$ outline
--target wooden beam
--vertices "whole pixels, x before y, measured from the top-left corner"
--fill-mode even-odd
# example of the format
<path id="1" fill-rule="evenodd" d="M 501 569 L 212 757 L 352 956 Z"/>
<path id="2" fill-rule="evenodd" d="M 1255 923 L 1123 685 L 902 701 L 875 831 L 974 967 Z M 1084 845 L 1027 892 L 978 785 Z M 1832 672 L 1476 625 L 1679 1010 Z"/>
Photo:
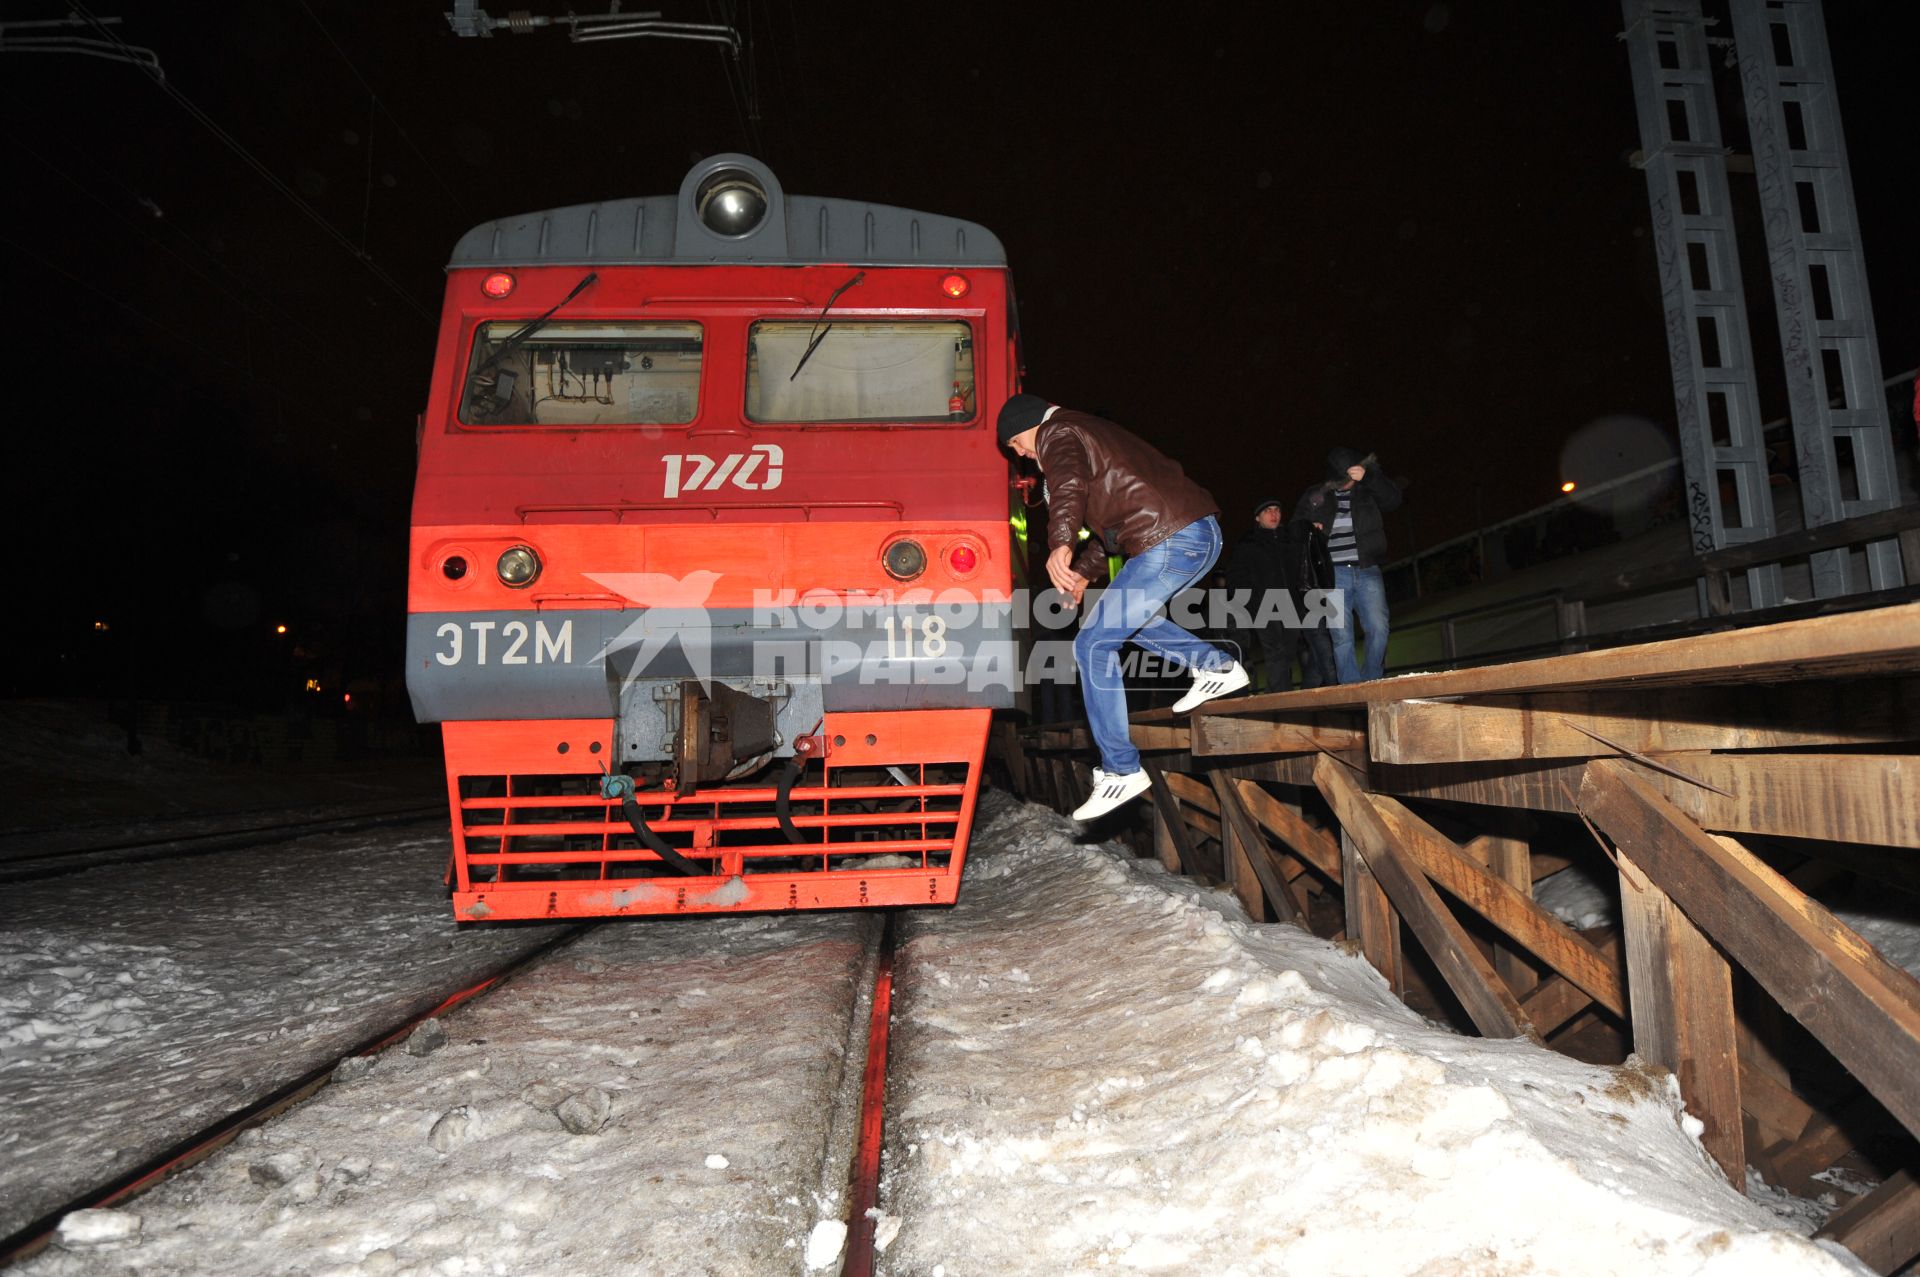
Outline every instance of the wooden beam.
<path id="1" fill-rule="evenodd" d="M 1849 1249 L 1877 1274 L 1892 1274 L 1904 1268 L 1920 1251 L 1920 1184 L 1913 1172 L 1903 1169 L 1829 1219 L 1814 1238 L 1833 1240 Z"/>
<path id="2" fill-rule="evenodd" d="M 1167 786 L 1167 775 L 1152 760 L 1143 760 L 1143 765 L 1149 774 L 1152 784 L 1148 792 L 1157 814 L 1172 841 L 1175 850 L 1177 871 L 1190 876 L 1199 873 L 1199 863 L 1186 825 L 1174 796 Z"/>
<path id="3" fill-rule="evenodd" d="M 1708 836 L 1628 764 L 1612 760 L 1590 763 L 1581 792 L 1582 808 L 1652 880 L 1845 1066 L 1909 1131 L 1920 1134 L 1920 1072 L 1912 1064 L 1920 1055 L 1920 981 L 1886 961 L 1872 946 L 1731 839 Z"/>
<path id="4" fill-rule="evenodd" d="M 1210 779 L 1216 794 L 1225 829 L 1232 833 L 1236 844 L 1242 849 L 1266 897 L 1281 920 L 1305 928 L 1305 904 L 1296 898 L 1268 845 L 1248 813 L 1230 778 L 1214 772 Z M 1263 915 L 1250 909 L 1249 914 L 1257 921 L 1262 920 Z"/>
<path id="5" fill-rule="evenodd" d="M 1375 795 L 1372 802 L 1400 850 L 1425 874 L 1446 891 L 1580 988 L 1586 995 L 1618 1016 L 1626 1014 L 1627 1000 L 1617 967 L 1564 923 L 1517 888 L 1474 863 L 1462 851 L 1403 804 L 1393 798 Z"/>
<path id="6" fill-rule="evenodd" d="M 1863 674 L 1880 677 L 1920 671 L 1920 648 L 1912 637 L 1920 631 L 1920 602 L 1532 660 L 1406 676 L 1362 683 L 1244 697 L 1220 704 L 1212 713 L 1256 717 L 1264 713 L 1306 714 L 1321 710 L 1406 699 L 1569 691 L 1617 685 L 1649 686 L 1748 683 Z"/>
<path id="7" fill-rule="evenodd" d="M 1193 753 L 1197 756 L 1338 752 L 1366 749 L 1367 733 L 1359 724 L 1322 725 L 1311 722 L 1278 722 L 1198 712 L 1193 717 Z"/>
<path id="8" fill-rule="evenodd" d="M 1518 1003 L 1419 870 L 1397 849 L 1395 838 L 1372 799 L 1358 787 L 1343 764 L 1324 756 L 1316 767 L 1316 782 L 1392 903 L 1413 930 L 1480 1032 L 1487 1037 L 1516 1037 L 1531 1029 Z"/>
<path id="9" fill-rule="evenodd" d="M 1158 804 L 1154 804 L 1152 812 L 1152 824 L 1154 852 L 1161 864 L 1170 872 L 1177 874 L 1181 872 L 1180 855 L 1167 821 L 1160 811 Z"/>
<path id="10" fill-rule="evenodd" d="M 1658 886 L 1646 881 L 1624 854 L 1621 861 L 1622 925 L 1630 984 L 1634 1051 L 1641 1059 L 1674 1073 L 1689 1112 L 1705 1126 L 1700 1139 L 1738 1191 L 1745 1192 L 1745 1156 L 1737 1040 L 1730 965 L 1709 940 Z"/>
<path id="11" fill-rule="evenodd" d="M 1342 883 L 1342 852 L 1337 838 L 1325 830 L 1309 825 L 1297 805 L 1286 803 L 1267 792 L 1255 780 L 1237 779 L 1235 786 L 1252 817 L 1293 851 L 1298 857 L 1336 885 Z"/>
<path id="12" fill-rule="evenodd" d="M 1164 752 L 1169 751 L 1188 751 L 1190 747 L 1190 731 L 1187 725 L 1155 725 L 1134 723 L 1130 725 L 1130 739 L 1135 748 L 1142 751 Z"/>
<path id="13" fill-rule="evenodd" d="M 1834 841 L 1920 848 L 1920 756 L 1887 754 L 1694 755 L 1666 760 L 1692 780 L 1636 767 L 1646 782 L 1705 829 L 1737 833 L 1762 833 Z M 1572 813 L 1579 810 L 1579 788 L 1586 764 L 1524 760 L 1507 762 L 1399 766 L 1377 763 L 1369 776 L 1369 789 L 1400 796 Z"/>
<path id="14" fill-rule="evenodd" d="M 1170 791 L 1182 801 L 1197 807 L 1211 815 L 1219 816 L 1220 810 L 1214 791 L 1208 783 L 1175 771 L 1164 771 L 1165 781 Z"/>
<path id="15" fill-rule="evenodd" d="M 1473 849 L 1484 854 L 1487 865 L 1494 877 L 1506 883 L 1528 899 L 1532 898 L 1532 868 L 1529 842 L 1525 839 L 1488 833 L 1473 839 Z M 1494 967 L 1518 996 L 1523 996 L 1537 985 L 1540 975 L 1509 946 L 1503 942 L 1495 944 Z"/>
<path id="16" fill-rule="evenodd" d="M 1593 757 L 1685 751 L 1773 749 L 1907 741 L 1920 737 L 1920 679 L 1802 682 L 1766 687 L 1539 693 L 1454 700 L 1407 700 L 1369 705 L 1368 738 L 1374 760 L 1404 764 L 1500 759 Z"/>

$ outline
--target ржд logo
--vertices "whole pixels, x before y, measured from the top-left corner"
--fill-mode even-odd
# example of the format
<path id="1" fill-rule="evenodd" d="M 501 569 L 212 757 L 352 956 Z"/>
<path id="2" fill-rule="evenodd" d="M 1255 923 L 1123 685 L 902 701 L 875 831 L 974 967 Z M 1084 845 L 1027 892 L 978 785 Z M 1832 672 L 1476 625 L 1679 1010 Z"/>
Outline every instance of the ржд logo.
<path id="1" fill-rule="evenodd" d="M 735 487 L 748 491 L 771 490 L 780 487 L 783 475 L 783 449 L 777 444 L 758 444 L 745 453 L 728 454 L 718 461 L 703 454 L 670 454 L 664 457 L 666 468 L 663 496 L 669 500 L 687 492 L 718 490 L 730 482 Z"/>

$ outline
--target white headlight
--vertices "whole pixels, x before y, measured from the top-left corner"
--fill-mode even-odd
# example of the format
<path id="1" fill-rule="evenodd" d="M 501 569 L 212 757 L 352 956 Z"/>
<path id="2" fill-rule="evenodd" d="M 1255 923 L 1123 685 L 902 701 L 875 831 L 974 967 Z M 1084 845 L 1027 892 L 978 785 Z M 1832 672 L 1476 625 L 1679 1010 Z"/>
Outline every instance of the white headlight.
<path id="1" fill-rule="evenodd" d="M 497 562 L 497 572 L 501 582 L 511 588 L 523 588 L 529 585 L 538 577 L 541 567 L 539 558 L 531 548 L 524 546 L 515 546 L 502 553 Z"/>

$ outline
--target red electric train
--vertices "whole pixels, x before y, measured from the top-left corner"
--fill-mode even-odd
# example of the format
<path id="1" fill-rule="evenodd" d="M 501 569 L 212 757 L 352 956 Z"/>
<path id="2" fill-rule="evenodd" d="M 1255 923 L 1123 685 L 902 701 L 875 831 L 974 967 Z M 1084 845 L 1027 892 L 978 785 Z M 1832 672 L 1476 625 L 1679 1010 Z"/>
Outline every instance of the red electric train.
<path id="1" fill-rule="evenodd" d="M 419 453 L 409 558 L 408 673 L 416 716 L 442 724 L 454 832 L 449 879 L 461 921 L 941 904 L 956 899 L 992 709 L 1012 705 L 1019 683 L 1013 635 L 1006 463 L 991 424 L 1019 378 L 1017 336 L 1004 250 L 991 232 L 969 222 L 887 206 L 787 194 L 767 166 L 739 154 L 699 162 L 674 194 L 555 209 L 478 226 L 454 250 Z"/>

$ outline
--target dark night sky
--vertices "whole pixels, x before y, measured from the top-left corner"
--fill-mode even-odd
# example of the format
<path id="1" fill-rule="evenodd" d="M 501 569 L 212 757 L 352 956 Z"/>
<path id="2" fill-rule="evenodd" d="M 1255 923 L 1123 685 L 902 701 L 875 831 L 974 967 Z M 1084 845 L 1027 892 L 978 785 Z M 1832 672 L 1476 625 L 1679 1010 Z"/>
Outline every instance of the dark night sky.
<path id="1" fill-rule="evenodd" d="M 792 191 L 901 204 L 985 222 L 1008 246 L 1022 303 L 1030 390 L 1111 415 L 1165 446 L 1223 501 L 1231 522 L 1269 490 L 1292 502 L 1336 441 L 1373 449 L 1411 484 L 1393 550 L 1429 543 L 1552 497 L 1566 437 L 1590 421 L 1620 414 L 1672 420 L 1643 176 L 1625 163 L 1638 138 L 1617 4 L 1482 1 L 1198 6 L 1158 11 L 1083 5 L 741 4 L 763 122 L 753 144 L 716 48 L 655 40 L 574 47 L 556 30 L 486 41 L 455 39 L 434 2 L 286 0 L 227 7 L 88 0 L 130 43 L 155 49 L 171 83 L 378 266 L 377 276 L 135 68 L 87 58 L 5 55 L 4 261 L 14 306 L 10 440 L 36 556 L 52 546 L 51 629 L 32 642 L 29 662 L 55 659 L 96 615 L 116 618 L 126 660 L 194 650 L 210 678 L 284 614 L 351 666 L 374 668 L 397 653 L 414 415 L 424 403 L 443 262 L 463 229 L 502 213 L 674 189 L 694 158 L 723 150 L 758 150 Z M 1914 234 L 1913 10 L 1908 0 L 1830 0 L 1828 18 L 1887 373 L 1920 361 L 1920 247 Z M 1766 416 L 1785 411 L 1757 225 L 1741 224 Z M 48 1 L 0 4 L 0 20 L 58 16 Z M 733 6 L 666 4 L 666 17 L 707 22 Z M 1744 145 L 1738 103 L 1722 94 L 1729 142 Z"/>

